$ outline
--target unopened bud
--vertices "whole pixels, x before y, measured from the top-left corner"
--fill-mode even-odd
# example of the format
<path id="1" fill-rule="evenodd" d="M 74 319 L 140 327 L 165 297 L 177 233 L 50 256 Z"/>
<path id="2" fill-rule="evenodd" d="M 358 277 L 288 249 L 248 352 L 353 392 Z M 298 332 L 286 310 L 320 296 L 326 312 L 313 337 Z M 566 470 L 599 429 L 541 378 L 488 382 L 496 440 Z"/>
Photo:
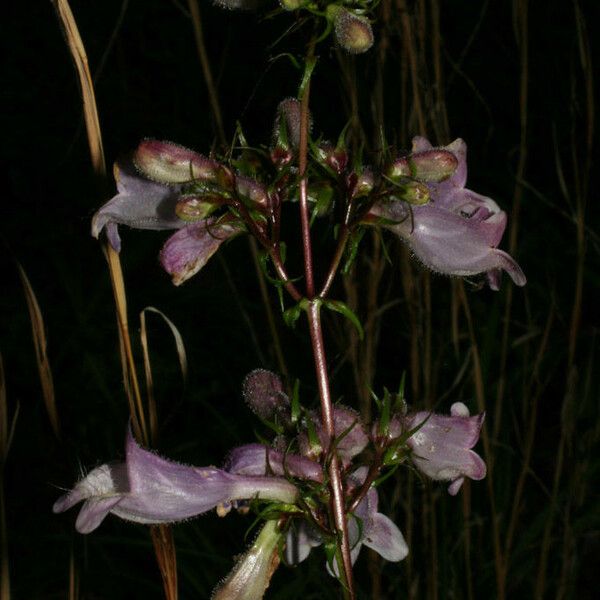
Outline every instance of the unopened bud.
<path id="1" fill-rule="evenodd" d="M 287 11 L 292 11 L 297 10 L 306 4 L 306 0 L 278 0 L 282 8 Z"/>
<path id="2" fill-rule="evenodd" d="M 232 10 L 252 10 L 257 8 L 259 4 L 259 0 L 214 0 L 214 3 L 222 8 Z"/>
<path id="3" fill-rule="evenodd" d="M 205 219 L 218 206 L 222 203 L 222 197 L 215 194 L 205 194 L 201 195 L 187 196 L 181 198 L 177 203 L 175 207 L 175 212 L 178 218 L 187 222 L 193 222 Z"/>
<path id="4" fill-rule="evenodd" d="M 249 373 L 246 377 L 243 384 L 243 394 L 246 401 L 253 412 L 263 419 L 272 419 L 276 413 L 282 413 L 289 410 L 289 400 L 284 391 L 282 381 L 275 373 L 262 369 L 256 369 Z"/>
<path id="5" fill-rule="evenodd" d="M 237 176 L 235 180 L 235 186 L 237 194 L 242 196 L 257 204 L 263 205 L 267 205 L 268 195 L 265 186 L 250 177 L 241 176 Z"/>
<path id="6" fill-rule="evenodd" d="M 277 521 L 273 520 L 266 522 L 253 545 L 245 554 L 241 556 L 231 572 L 213 593 L 212 600 L 259 600 L 263 597 L 273 574 L 280 562 L 278 548 L 283 539 L 283 535 L 278 528 Z"/>
<path id="7" fill-rule="evenodd" d="M 277 110 L 274 126 L 274 131 L 273 135 L 275 148 L 287 149 L 295 149 L 299 146 L 301 117 L 301 103 L 295 98 L 287 98 L 279 103 Z"/>
<path id="8" fill-rule="evenodd" d="M 318 146 L 316 152 L 318 161 L 329 167 L 339 175 L 345 170 L 348 162 L 348 155 L 344 148 L 335 148 L 330 142 L 324 142 Z"/>
<path id="9" fill-rule="evenodd" d="M 333 17 L 335 37 L 340 46 L 346 50 L 349 54 L 358 54 L 363 53 L 370 49 L 374 41 L 373 31 L 369 22 L 366 18 L 337 5 L 330 5 L 327 10 L 331 19 Z"/>
<path id="10" fill-rule="evenodd" d="M 153 140 L 145 140 L 140 143 L 133 156 L 133 161 L 137 169 L 144 175 L 150 179 L 162 183 L 182 183 L 194 180 L 213 181 L 218 167 L 218 163 L 182 146 L 169 142 Z"/>
<path id="11" fill-rule="evenodd" d="M 416 181 L 409 181 L 409 182 L 400 186 L 394 190 L 394 196 L 411 204 L 416 205 L 423 205 L 430 201 L 430 193 L 428 187 L 423 183 Z"/>
<path id="12" fill-rule="evenodd" d="M 372 190 L 374 186 L 375 182 L 373 173 L 370 169 L 366 168 L 360 174 L 356 176 L 356 181 L 352 195 L 353 198 L 357 198 L 359 197 L 368 195 Z"/>
<path id="13" fill-rule="evenodd" d="M 281 168 L 289 164 L 293 160 L 294 156 L 293 152 L 289 149 L 281 146 L 277 146 L 272 149 L 270 154 L 271 160 L 275 166 Z"/>
<path id="14" fill-rule="evenodd" d="M 438 183 L 447 179 L 453 175 L 458 165 L 458 161 L 455 155 L 451 152 L 444 150 L 434 149 L 416 153 L 399 159 L 392 164 L 389 171 L 389 176 L 393 178 L 406 177 L 411 177 L 421 181 L 433 183 Z"/>

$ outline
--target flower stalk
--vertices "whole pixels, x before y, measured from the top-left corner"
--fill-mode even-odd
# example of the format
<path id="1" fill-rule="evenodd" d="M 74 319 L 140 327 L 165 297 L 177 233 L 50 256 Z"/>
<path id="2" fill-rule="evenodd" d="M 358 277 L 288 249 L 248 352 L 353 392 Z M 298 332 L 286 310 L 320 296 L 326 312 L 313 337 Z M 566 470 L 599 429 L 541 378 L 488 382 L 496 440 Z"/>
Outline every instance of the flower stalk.
<path id="1" fill-rule="evenodd" d="M 300 212 L 303 244 L 304 267 L 307 297 L 311 301 L 307 311 L 308 322 L 321 406 L 322 424 L 332 447 L 335 434 L 335 427 L 328 375 L 326 356 L 319 310 L 320 302 L 314 300 L 315 292 L 308 199 L 308 182 L 307 171 L 310 85 L 311 73 L 314 66 L 314 54 L 315 38 L 309 44 L 306 62 L 306 71 L 301 98 L 299 149 L 298 150 Z M 343 485 L 339 459 L 334 450 L 329 465 L 329 473 L 332 511 L 336 530 L 339 537 L 339 549 L 342 565 L 340 571 L 347 595 L 351 600 L 355 599 L 352 570 L 352 563 L 345 506 Z M 334 272 L 330 271 L 328 279 L 333 280 Z"/>

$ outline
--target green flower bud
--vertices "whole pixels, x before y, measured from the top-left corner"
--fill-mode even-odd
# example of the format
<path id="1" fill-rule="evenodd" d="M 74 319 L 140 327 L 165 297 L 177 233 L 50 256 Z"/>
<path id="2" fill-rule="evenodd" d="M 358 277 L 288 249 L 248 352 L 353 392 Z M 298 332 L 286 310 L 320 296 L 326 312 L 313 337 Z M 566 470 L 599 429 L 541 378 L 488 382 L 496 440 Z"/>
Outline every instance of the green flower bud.
<path id="1" fill-rule="evenodd" d="M 282 8 L 287 11 L 293 11 L 299 9 L 306 4 L 306 0 L 278 0 Z"/>
<path id="2" fill-rule="evenodd" d="M 389 177 L 394 179 L 402 177 L 410 177 L 425 182 L 434 183 L 438 183 L 447 179 L 453 175 L 458 165 L 458 161 L 456 157 L 453 153 L 446 150 L 431 149 L 426 151 L 415 153 L 397 160 L 392 164 L 388 172 Z"/>
<path id="3" fill-rule="evenodd" d="M 222 198 L 215 194 L 207 194 L 199 196 L 192 196 L 182 197 L 177 203 L 175 207 L 175 212 L 178 218 L 187 222 L 193 222 L 205 219 L 216 207 L 222 203 Z"/>
<path id="4" fill-rule="evenodd" d="M 373 31 L 367 18 L 358 15 L 344 8 L 337 5 L 330 5 L 327 9 L 328 15 L 333 21 L 335 37 L 340 46 L 350 54 L 358 54 L 363 53 L 370 49 L 374 41 Z"/>
<path id="5" fill-rule="evenodd" d="M 414 205 L 423 205 L 430 201 L 430 195 L 429 188 L 424 184 L 417 181 L 410 181 L 405 184 L 402 184 L 399 188 L 394 190 L 393 196 Z"/>

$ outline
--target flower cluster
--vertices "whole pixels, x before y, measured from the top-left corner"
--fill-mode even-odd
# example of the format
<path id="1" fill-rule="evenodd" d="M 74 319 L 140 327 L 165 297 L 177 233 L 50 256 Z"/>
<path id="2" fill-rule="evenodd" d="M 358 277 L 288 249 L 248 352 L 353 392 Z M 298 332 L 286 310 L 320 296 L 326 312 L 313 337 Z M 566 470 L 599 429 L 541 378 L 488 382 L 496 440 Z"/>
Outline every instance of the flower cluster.
<path id="1" fill-rule="evenodd" d="M 226 162 L 206 157 L 173 143 L 146 139 L 138 146 L 130 161 L 114 165 L 118 194 L 101 208 L 92 219 L 92 234 L 97 237 L 104 229 L 112 246 L 119 252 L 121 246 L 118 224 L 143 229 L 176 230 L 166 242 L 160 254 L 160 261 L 177 286 L 200 270 L 224 242 L 246 231 L 254 235 L 270 258 L 278 252 L 282 202 L 299 197 L 294 159 L 298 144 L 300 112 L 298 100 L 288 98 L 280 104 L 275 122 L 274 143 L 268 152 L 259 151 L 249 160 L 250 148 L 237 160 Z M 470 277 L 484 274 L 492 290 L 499 289 L 501 270 L 506 271 L 517 286 L 525 285 L 526 278 L 516 261 L 498 247 L 506 227 L 507 216 L 492 199 L 465 188 L 467 173 L 465 141 L 458 139 L 447 146 L 435 148 L 424 137 L 415 137 L 411 154 L 397 158 L 378 172 L 367 166 L 352 166 L 343 143 L 333 144 L 318 140 L 312 144 L 309 178 L 309 196 L 316 217 L 333 212 L 345 214 L 343 225 L 351 234 L 366 226 L 379 226 L 390 230 L 402 239 L 421 263 L 435 272 L 453 276 Z"/>
<path id="2" fill-rule="evenodd" d="M 432 479 L 450 481 L 450 494 L 456 494 L 464 478 L 479 479 L 485 477 L 485 463 L 471 449 L 478 439 L 484 415 L 470 417 L 464 404 L 453 404 L 450 417 L 422 412 L 392 415 L 383 432 L 378 422 L 369 429 L 352 409 L 342 406 L 335 407 L 335 439 L 327 439 L 316 413 L 294 409 L 279 378 L 271 372 L 259 369 L 249 373 L 244 383 L 244 395 L 250 408 L 279 432 L 272 445 L 248 444 L 232 450 L 222 468 L 188 466 L 164 459 L 140 447 L 128 430 L 125 462 L 101 465 L 93 470 L 55 503 L 54 512 L 62 512 L 83 501 L 76 524 L 79 533 L 89 533 L 98 527 L 109 513 L 129 521 L 146 524 L 179 522 L 214 509 L 222 516 L 235 508 L 252 508 L 257 502 L 268 503 L 270 519 L 265 523 L 255 542 L 216 591 L 214 598 L 262 598 L 272 573 L 282 559 L 290 565 L 305 560 L 313 547 L 336 544 L 334 529 L 329 520 L 329 493 L 325 465 L 332 452 L 336 452 L 342 463 L 352 561 L 356 560 L 363 545 L 372 548 L 388 561 L 400 561 L 408 554 L 408 548 L 400 530 L 390 519 L 378 511 L 378 493 L 373 483 L 386 464 L 383 456 L 393 456 L 395 462 L 411 461 L 416 468 Z M 332 574 L 338 575 L 338 564 L 333 560 L 326 565 Z"/>

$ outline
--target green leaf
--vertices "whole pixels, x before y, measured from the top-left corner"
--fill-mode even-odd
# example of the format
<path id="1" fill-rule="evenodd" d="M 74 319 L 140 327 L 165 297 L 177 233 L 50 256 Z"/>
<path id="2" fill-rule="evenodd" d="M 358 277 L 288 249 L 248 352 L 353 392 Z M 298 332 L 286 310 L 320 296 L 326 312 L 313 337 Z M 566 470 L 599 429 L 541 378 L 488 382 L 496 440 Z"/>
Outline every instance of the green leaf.
<path id="1" fill-rule="evenodd" d="M 290 308 L 284 311 L 283 316 L 285 322 L 289 327 L 294 328 L 296 323 L 302 312 L 308 308 L 309 302 L 307 298 L 302 298 L 299 302 Z"/>
<path id="2" fill-rule="evenodd" d="M 304 95 L 307 86 L 310 81 L 313 72 L 317 62 L 317 57 L 311 57 L 306 60 L 304 71 L 302 79 L 299 90 L 298 98 L 301 99 Z"/>
<path id="3" fill-rule="evenodd" d="M 339 313 L 346 317 L 355 327 L 361 340 L 364 338 L 364 330 L 360 321 L 356 315 L 345 303 L 341 301 L 331 300 L 324 300 L 323 303 L 329 309 Z"/>
<path id="4" fill-rule="evenodd" d="M 359 227 L 352 232 L 348 240 L 345 253 L 346 253 L 346 260 L 341 271 L 343 275 L 347 275 L 349 272 L 356 258 L 361 240 L 364 236 L 366 229 L 363 227 Z"/>

